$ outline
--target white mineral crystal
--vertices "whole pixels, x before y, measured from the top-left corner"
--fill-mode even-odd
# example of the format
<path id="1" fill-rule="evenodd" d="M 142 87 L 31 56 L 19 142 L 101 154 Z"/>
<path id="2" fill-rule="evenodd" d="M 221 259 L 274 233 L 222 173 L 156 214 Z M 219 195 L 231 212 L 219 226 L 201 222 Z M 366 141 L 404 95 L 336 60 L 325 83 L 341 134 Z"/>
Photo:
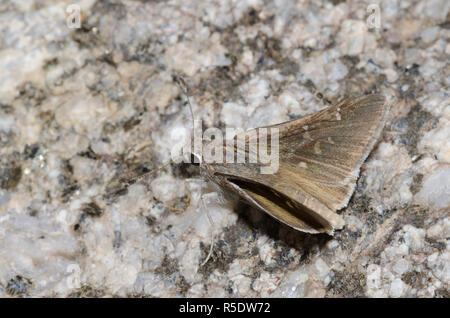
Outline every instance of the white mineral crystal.
<path id="1" fill-rule="evenodd" d="M 411 225 L 407 225 L 403 227 L 403 231 L 405 232 L 404 237 L 405 242 L 408 246 L 411 251 L 414 252 L 419 252 L 421 249 L 424 243 L 425 234 L 425 230 L 421 229 L 419 229 Z"/>
<path id="2" fill-rule="evenodd" d="M 424 179 L 422 188 L 417 195 L 417 200 L 421 203 L 427 206 L 433 207 L 435 209 L 439 209 L 446 208 L 450 207 L 450 166 L 443 166 L 437 168 L 428 176 Z"/>
<path id="3" fill-rule="evenodd" d="M 355 55 L 360 54 L 364 50 L 364 46 L 367 32 L 367 28 L 366 24 L 362 21 L 356 20 L 345 20 L 342 25 L 339 35 L 341 46 L 341 53 L 349 55 Z"/>
<path id="4" fill-rule="evenodd" d="M 367 2 L 323 1 L 170 1 L 115 1 L 114 5 L 102 1 L 80 0 L 83 30 L 70 29 L 67 24 L 67 1 L 0 1 L 0 297 L 66 297 L 70 295 L 181 297 L 435 297 L 448 293 L 450 277 L 448 241 L 450 234 L 450 118 L 448 60 L 450 49 L 445 22 L 450 8 L 449 0 L 407 1 L 382 1 L 380 29 L 372 29 L 368 22 Z M 331 237 L 299 233 L 223 194 L 223 190 L 207 182 L 194 166 L 172 162 L 172 153 L 187 144 L 191 130 L 191 116 L 184 93 L 190 97 L 194 118 L 202 121 L 202 129 L 232 127 L 245 129 L 274 124 L 316 112 L 345 96 L 358 96 L 377 91 L 386 95 L 392 108 L 379 141 L 363 163 L 354 196 L 340 212 L 347 225 Z M 174 75 L 183 76 L 189 91 L 182 91 L 174 81 Z M 148 169 L 154 171 L 136 182 L 132 178 Z M 213 241 L 212 257 L 201 267 Z"/>
<path id="5" fill-rule="evenodd" d="M 367 268 L 366 290 L 366 294 L 370 297 L 380 297 L 385 296 L 381 288 L 380 290 L 381 284 L 381 269 L 378 265 L 374 264 L 370 264 Z"/>

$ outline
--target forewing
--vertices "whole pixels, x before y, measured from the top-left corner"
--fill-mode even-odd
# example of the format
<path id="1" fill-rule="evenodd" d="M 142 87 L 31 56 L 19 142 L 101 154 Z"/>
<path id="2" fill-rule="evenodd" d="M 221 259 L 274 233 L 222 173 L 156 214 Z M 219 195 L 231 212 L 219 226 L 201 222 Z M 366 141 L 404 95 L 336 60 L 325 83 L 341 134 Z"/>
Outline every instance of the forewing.
<path id="1" fill-rule="evenodd" d="M 263 210 L 292 227 L 308 232 L 332 232 L 332 229 L 343 227 L 343 221 L 335 211 L 346 206 L 355 186 L 360 167 L 375 144 L 385 123 L 388 110 L 384 96 L 380 95 L 369 95 L 357 98 L 350 99 L 311 115 L 293 121 L 265 127 L 266 128 L 279 128 L 279 170 L 273 175 L 260 175 L 260 164 L 211 164 L 215 176 L 223 177 L 230 183 L 229 188 L 241 188 L 241 195 L 256 202 Z M 258 187 L 267 190 L 274 195 L 269 196 L 267 191 L 257 191 Z M 311 223 L 311 217 L 321 225 Z M 286 198 L 293 201 L 287 205 Z M 252 142 L 251 138 L 247 138 L 247 142 Z M 295 206 L 290 210 L 290 205 Z M 294 213 L 293 209 L 300 212 Z M 301 223 L 307 224 L 301 227 Z"/>

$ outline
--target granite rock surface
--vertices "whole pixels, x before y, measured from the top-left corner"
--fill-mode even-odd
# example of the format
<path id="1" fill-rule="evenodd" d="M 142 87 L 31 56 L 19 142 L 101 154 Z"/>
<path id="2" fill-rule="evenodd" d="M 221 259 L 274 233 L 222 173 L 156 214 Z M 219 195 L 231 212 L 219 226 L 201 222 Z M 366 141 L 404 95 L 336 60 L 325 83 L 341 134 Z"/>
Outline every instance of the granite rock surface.
<path id="1" fill-rule="evenodd" d="M 97 296 L 176 297 L 449 297 L 450 269 L 450 97 L 450 41 L 449 2 L 445 0 L 411 1 L 382 1 L 373 9 L 371 1 L 185 1 L 3 0 L 0 9 L 0 296 L 20 297 L 39 296 L 76 297 Z M 170 162 L 172 148 L 184 142 L 191 128 L 190 114 L 183 95 L 172 75 L 181 74 L 189 86 L 194 115 L 207 127 L 251 128 L 285 121 L 317 111 L 345 97 L 377 92 L 384 94 L 393 107 L 380 141 L 362 167 L 356 190 L 347 207 L 340 212 L 347 226 L 333 236 L 300 234 L 223 193 L 200 176 L 195 166 L 172 163 L 136 182 L 136 177 Z M 215 237 L 211 258 L 202 266 L 210 250 L 212 233 Z"/>

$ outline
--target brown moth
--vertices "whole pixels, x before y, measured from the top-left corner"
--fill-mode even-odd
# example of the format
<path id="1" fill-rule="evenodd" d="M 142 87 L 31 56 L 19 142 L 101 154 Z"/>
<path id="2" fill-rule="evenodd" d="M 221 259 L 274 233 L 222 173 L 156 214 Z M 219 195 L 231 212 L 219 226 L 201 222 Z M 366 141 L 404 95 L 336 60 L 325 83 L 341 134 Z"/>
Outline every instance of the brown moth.
<path id="1" fill-rule="evenodd" d="M 223 188 L 237 194 L 251 205 L 265 212 L 281 222 L 297 230 L 309 233 L 327 233 L 332 235 L 335 230 L 344 227 L 344 220 L 336 211 L 346 207 L 355 187 L 361 166 L 371 151 L 379 137 L 384 126 L 389 109 L 384 96 L 374 94 L 351 99 L 347 99 L 335 105 L 312 114 L 298 119 L 274 125 L 257 128 L 278 128 L 279 136 L 279 168 L 275 174 L 260 174 L 261 163 L 201 163 L 200 168 L 208 178 Z M 220 145 L 218 150 L 249 153 L 248 144 L 251 140 L 246 131 L 246 149 L 241 149 L 235 144 L 231 150 L 228 145 Z"/>

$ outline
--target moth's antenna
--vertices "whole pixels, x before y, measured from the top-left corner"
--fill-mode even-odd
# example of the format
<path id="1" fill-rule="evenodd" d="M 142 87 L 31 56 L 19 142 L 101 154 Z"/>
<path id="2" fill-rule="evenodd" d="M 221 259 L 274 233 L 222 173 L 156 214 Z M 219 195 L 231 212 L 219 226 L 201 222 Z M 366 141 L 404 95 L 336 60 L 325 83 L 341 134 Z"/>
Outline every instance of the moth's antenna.
<path id="1" fill-rule="evenodd" d="M 183 93 L 186 97 L 186 98 L 191 115 L 192 125 L 192 134 L 194 135 L 195 124 L 193 111 L 189 96 L 189 90 L 188 86 L 182 77 L 178 75 L 173 75 L 173 79 L 177 84 L 180 88 Z M 204 261 L 200 265 L 201 268 L 208 262 L 212 255 L 215 242 L 215 234 L 213 221 L 211 216 L 207 209 L 203 198 L 203 194 L 201 192 L 200 194 L 202 205 L 204 210 L 207 215 L 209 222 L 212 228 L 211 235 L 211 243 L 209 251 L 207 256 Z"/>
<path id="2" fill-rule="evenodd" d="M 194 116 L 193 112 L 192 107 L 189 96 L 189 89 L 186 83 L 182 77 L 178 75 L 173 75 L 173 79 L 177 84 L 185 96 L 187 100 L 188 106 L 190 111 L 192 124 L 192 133 L 194 136 Z"/>

